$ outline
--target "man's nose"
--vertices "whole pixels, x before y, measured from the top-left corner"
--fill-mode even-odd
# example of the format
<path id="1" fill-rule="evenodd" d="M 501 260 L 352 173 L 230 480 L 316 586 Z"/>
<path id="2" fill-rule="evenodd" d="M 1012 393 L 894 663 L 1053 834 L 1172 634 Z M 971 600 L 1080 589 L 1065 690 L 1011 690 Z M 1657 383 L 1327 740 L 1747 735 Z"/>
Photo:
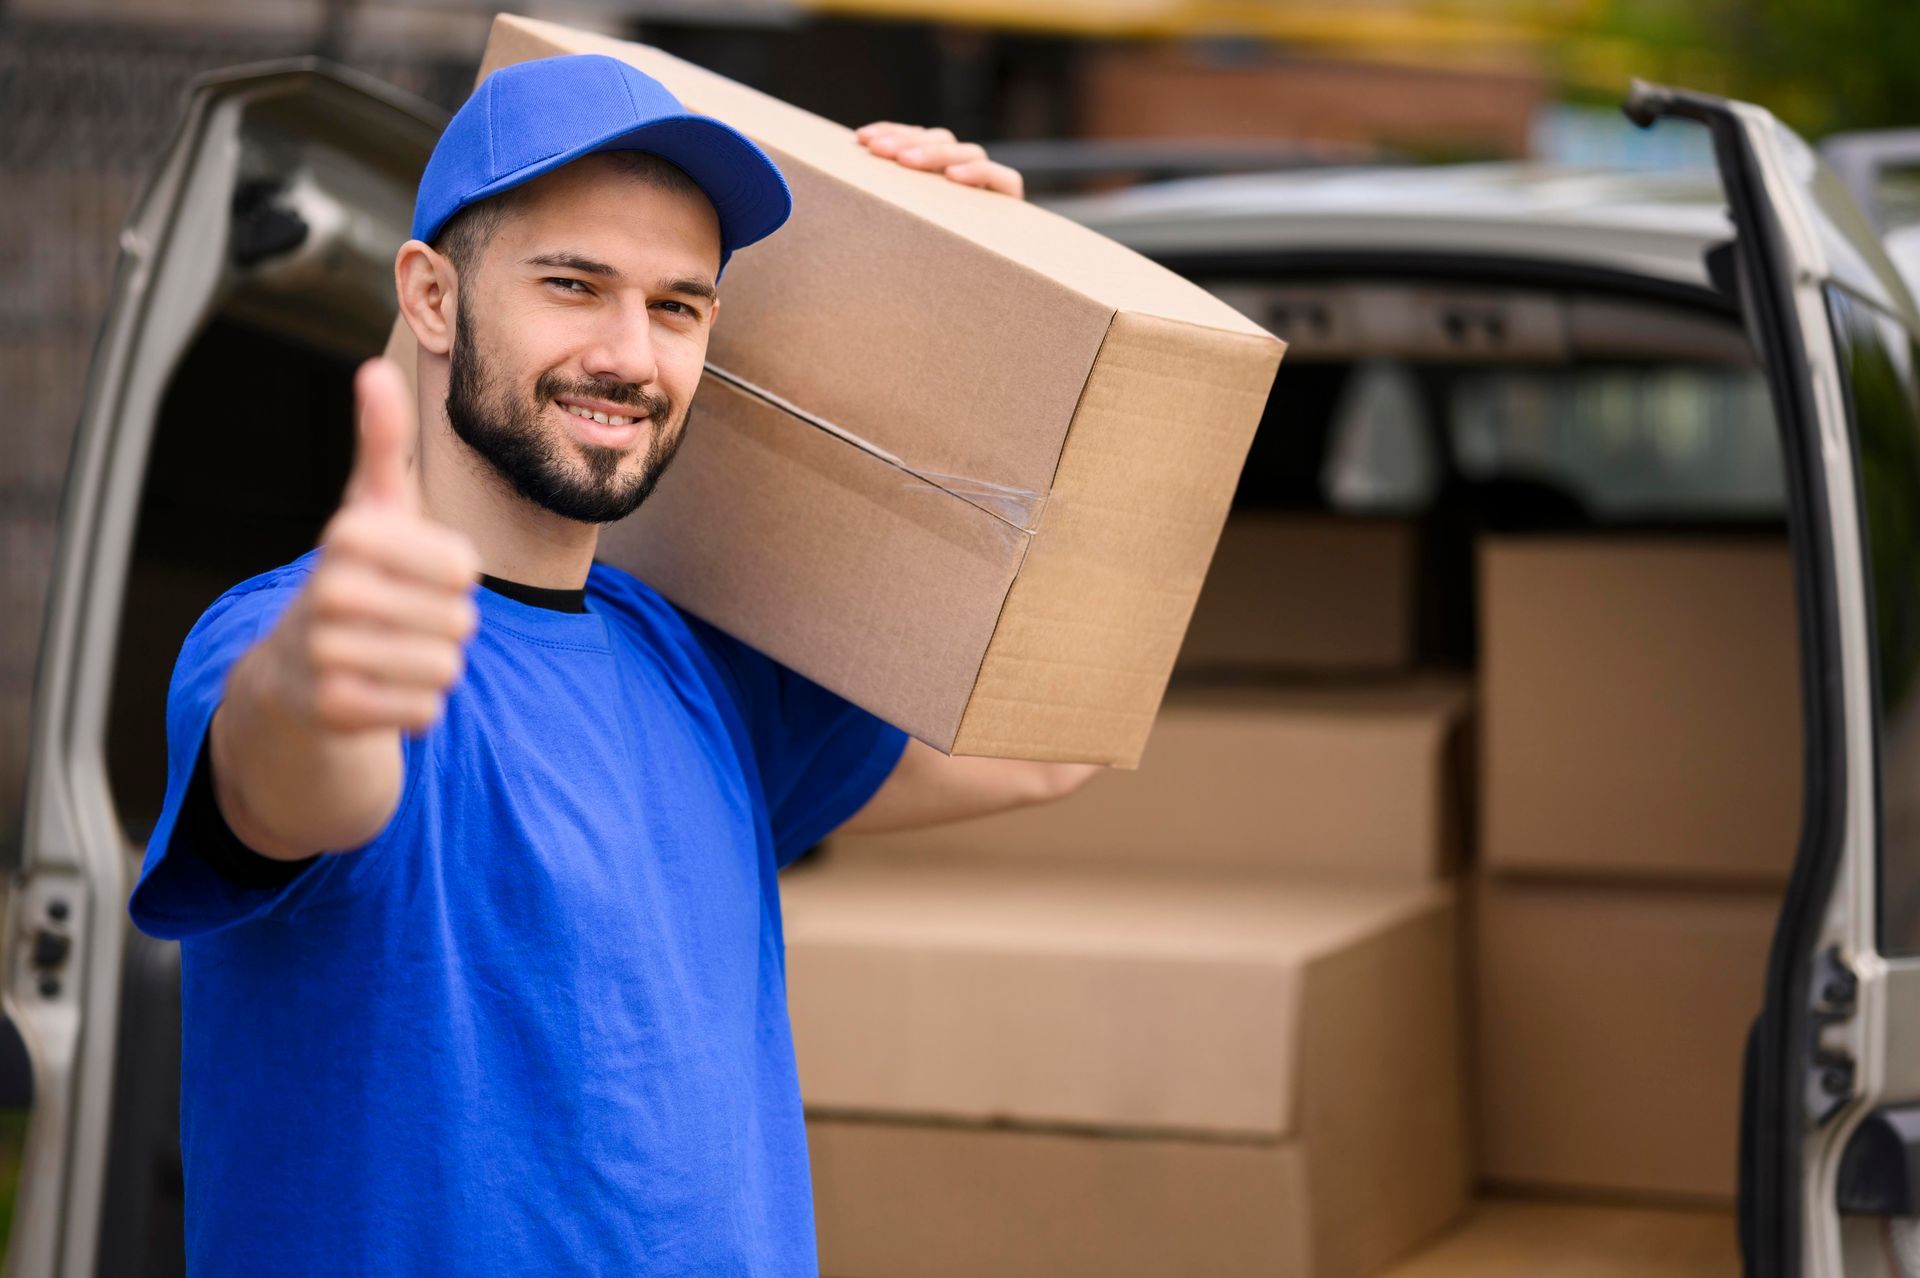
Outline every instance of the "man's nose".
<path id="1" fill-rule="evenodd" d="M 657 374 L 657 362 L 652 339 L 651 318 L 645 307 L 633 308 L 622 307 L 608 318 L 607 327 L 597 334 L 598 340 L 584 355 L 583 370 L 589 377 L 644 386 L 654 381 Z"/>

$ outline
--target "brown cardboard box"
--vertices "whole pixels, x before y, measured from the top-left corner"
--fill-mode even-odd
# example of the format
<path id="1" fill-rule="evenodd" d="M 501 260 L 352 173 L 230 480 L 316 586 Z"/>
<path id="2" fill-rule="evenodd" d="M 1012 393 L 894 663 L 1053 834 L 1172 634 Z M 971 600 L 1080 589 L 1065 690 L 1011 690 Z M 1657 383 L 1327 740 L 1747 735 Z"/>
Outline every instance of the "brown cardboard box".
<path id="1" fill-rule="evenodd" d="M 822 1278 L 1164 1278 L 1169 1275 L 1281 1278 L 1313 1273 L 1308 1184 L 1300 1145 L 1093 1137 L 1089 1134 L 815 1117 L 807 1123 Z"/>
<path id="2" fill-rule="evenodd" d="M 1480 549 L 1482 652 L 1482 853 L 1486 864 L 1504 871 L 1626 875 L 1751 885 L 1783 882 L 1796 847 L 1802 789 L 1796 628 L 1790 559 L 1784 542 L 1768 539 L 1653 537 L 1516 537 L 1485 540 Z"/>
<path id="3" fill-rule="evenodd" d="M 1167 1264 L 1169 1256 L 1240 1257 L 1266 1274 L 1359 1278 L 1452 1220 L 1464 1203 L 1466 1179 L 1451 896 L 1441 885 L 1367 887 L 1244 873 L 828 862 L 783 879 L 790 1000 L 803 1095 L 815 1122 L 816 1193 L 824 1270 L 837 1274 L 1047 1273 L 1060 1275 L 1223 1271 Z"/>
<path id="4" fill-rule="evenodd" d="M 1408 520 L 1246 512 L 1227 519 L 1179 655 L 1180 670 L 1347 670 L 1354 673 L 1404 669 L 1413 664 L 1419 619 L 1416 608 L 1419 577 L 1419 532 Z"/>
<path id="5" fill-rule="evenodd" d="M 1740 1272 L 1736 1221 L 1731 1211 L 1494 1199 L 1477 1201 L 1469 1218 L 1414 1258 L 1387 1271 L 1381 1278 L 1735 1278 Z"/>
<path id="6" fill-rule="evenodd" d="M 870 156 L 846 129 L 650 48 L 525 18 L 497 19 L 481 69 L 566 52 L 609 53 L 661 79 L 693 110 L 720 117 L 752 136 L 779 162 L 795 193 L 792 222 L 731 262 L 696 413 L 672 472 L 644 508 L 605 536 L 601 556 L 640 575 L 678 603 L 944 751 L 1134 765 L 1142 749 L 1283 347 L 1278 341 L 1199 288 L 1113 242 L 1041 209 Z M 390 351 L 410 366 L 409 336 L 400 325 Z"/>
<path id="7" fill-rule="evenodd" d="M 1401 670 L 1413 664 L 1416 652 L 1419 546 L 1416 526 L 1405 520 L 1248 512 L 1233 514 L 1227 521 L 1200 594 L 1177 663 L 1181 669 L 1289 669 L 1367 671 Z"/>
<path id="8" fill-rule="evenodd" d="M 1104 773 L 1064 800 L 977 820 L 894 834 L 836 837 L 835 854 L 852 858 L 978 859 L 1226 866 L 1417 880 L 1444 876 L 1458 860 L 1463 819 L 1463 726 L 1471 696 L 1463 683 L 1428 678 L 1363 688 L 1176 688 L 1164 704 L 1155 738 L 1138 771 Z"/>
<path id="9" fill-rule="evenodd" d="M 1761 1007 L 1767 951 L 1779 902 L 1774 893 L 1514 883 L 1487 877 L 1475 893 L 1476 1075 L 1481 1172 L 1490 1182 L 1511 1185 L 1732 1200 L 1736 1184 L 1737 1128 L 1743 1046 L 1749 1025 Z"/>

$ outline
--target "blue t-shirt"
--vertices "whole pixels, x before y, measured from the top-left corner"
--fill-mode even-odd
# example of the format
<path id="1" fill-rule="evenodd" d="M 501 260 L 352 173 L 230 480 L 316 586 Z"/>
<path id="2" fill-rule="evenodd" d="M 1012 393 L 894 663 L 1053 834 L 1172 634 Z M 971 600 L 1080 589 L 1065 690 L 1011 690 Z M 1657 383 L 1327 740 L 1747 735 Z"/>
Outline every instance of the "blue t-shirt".
<path id="1" fill-rule="evenodd" d="M 130 908 L 141 930 L 183 943 L 182 1144 L 190 1273 L 241 1276 L 812 1275 L 817 1271 L 805 1137 L 786 1007 L 777 870 L 856 811 L 888 776 L 906 743 L 903 733 L 675 608 L 629 574 L 595 563 L 582 614 L 545 609 L 480 589 L 481 623 L 441 721 L 405 742 L 405 786 L 394 818 L 364 849 L 319 857 L 283 886 L 253 889 L 215 871 L 174 827 L 229 665 L 269 629 L 309 574 L 318 551 L 230 590 L 201 617 L 179 655 L 168 702 L 169 790 Z"/>

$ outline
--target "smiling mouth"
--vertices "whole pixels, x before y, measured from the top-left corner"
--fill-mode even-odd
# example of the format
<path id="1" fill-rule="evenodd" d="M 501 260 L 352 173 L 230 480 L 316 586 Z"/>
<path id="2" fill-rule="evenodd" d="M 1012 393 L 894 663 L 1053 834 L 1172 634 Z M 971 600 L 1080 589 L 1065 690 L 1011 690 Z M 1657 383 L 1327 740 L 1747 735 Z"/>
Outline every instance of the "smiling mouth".
<path id="1" fill-rule="evenodd" d="M 644 415 L 620 415 L 588 409 L 583 406 L 569 403 L 557 399 L 552 402 L 565 413 L 604 425 L 617 426 L 631 425 L 643 420 Z"/>

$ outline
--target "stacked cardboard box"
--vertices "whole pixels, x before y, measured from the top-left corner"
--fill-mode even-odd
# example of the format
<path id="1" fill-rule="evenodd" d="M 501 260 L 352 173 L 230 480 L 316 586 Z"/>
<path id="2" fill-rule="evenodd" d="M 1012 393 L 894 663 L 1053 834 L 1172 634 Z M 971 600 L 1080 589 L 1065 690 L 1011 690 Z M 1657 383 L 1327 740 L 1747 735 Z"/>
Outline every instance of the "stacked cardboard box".
<path id="1" fill-rule="evenodd" d="M 1211 680 L 1171 691 L 1140 770 L 1104 774 L 1065 802 L 907 835 L 836 838 L 822 864 L 789 876 L 783 892 L 796 1046 L 810 1116 L 823 1270 L 834 1275 L 1217 1273 L 1362 1278 L 1431 1237 L 1464 1207 L 1467 1171 L 1455 904 L 1446 874 L 1461 845 L 1460 770 L 1468 692 L 1461 681 L 1411 676 L 1413 543 L 1404 523 L 1261 516 L 1229 520 L 1185 653 Z M 1299 683 L 1310 667 L 1334 682 Z"/>
<path id="2" fill-rule="evenodd" d="M 1261 1274 L 1281 1278 L 1363 1278 L 1436 1233 L 1463 1208 L 1466 1168 L 1452 894 L 1448 886 L 1339 884 L 1261 874 L 1021 865 L 915 865 L 828 861 L 784 880 L 790 998 L 803 1091 L 809 1107 L 822 1272 L 836 1276 Z"/>
<path id="3" fill-rule="evenodd" d="M 1247 511 L 1234 513 L 1226 523 L 1198 598 L 1178 660 L 1187 671 L 1399 672 L 1414 664 L 1419 625 L 1419 535 L 1413 521 L 1394 518 L 1349 518 L 1324 514 Z"/>
<path id="4" fill-rule="evenodd" d="M 1798 836 L 1800 781 L 1797 648 L 1790 559 L 1783 539 L 1587 536 L 1488 539 L 1481 546 L 1481 870 L 1474 893 L 1476 1066 L 1481 1169 L 1493 1183 L 1730 1200 L 1735 1190 L 1740 1067 L 1745 1031 L 1760 1007 L 1765 960 L 1779 896 Z"/>
<path id="5" fill-rule="evenodd" d="M 1411 677 L 1382 685 L 1320 687 L 1214 686 L 1177 689 L 1165 701 L 1153 739 L 1139 771 L 1104 773 L 1061 802 L 907 834 L 840 838 L 835 853 L 848 858 L 1045 861 L 1233 867 L 1421 882 L 1442 878 L 1456 865 L 1463 844 L 1464 722 L 1471 697 L 1463 680 Z"/>

